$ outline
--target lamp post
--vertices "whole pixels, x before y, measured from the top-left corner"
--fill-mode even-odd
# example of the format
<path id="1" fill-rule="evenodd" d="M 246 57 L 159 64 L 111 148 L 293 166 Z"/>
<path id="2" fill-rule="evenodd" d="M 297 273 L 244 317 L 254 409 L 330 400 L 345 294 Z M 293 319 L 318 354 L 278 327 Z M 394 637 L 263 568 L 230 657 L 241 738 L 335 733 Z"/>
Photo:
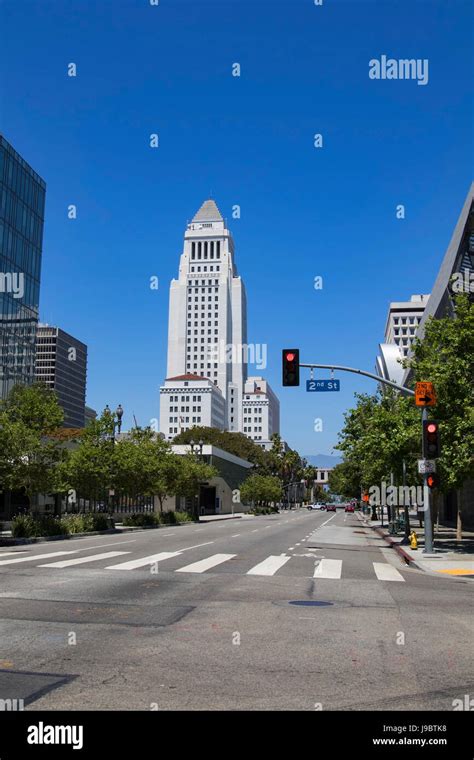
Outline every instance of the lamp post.
<path id="1" fill-rule="evenodd" d="M 121 433 L 122 419 L 124 411 L 120 403 L 114 413 L 113 413 L 107 403 L 103 413 L 110 419 L 111 425 L 110 441 L 113 452 L 116 439 L 116 428 L 119 435 Z M 113 498 L 115 494 L 114 488 L 110 487 L 108 493 L 107 505 L 110 518 L 113 514 Z"/>
<path id="2" fill-rule="evenodd" d="M 197 444 L 192 438 L 190 441 L 190 446 L 191 452 L 195 455 L 196 459 L 202 461 L 203 455 L 203 448 L 204 442 L 201 438 Z M 195 495 L 194 500 L 195 504 L 194 509 L 194 515 L 199 521 L 199 502 L 200 488 L 200 484 L 198 484 L 199 489 L 197 497 Z"/>

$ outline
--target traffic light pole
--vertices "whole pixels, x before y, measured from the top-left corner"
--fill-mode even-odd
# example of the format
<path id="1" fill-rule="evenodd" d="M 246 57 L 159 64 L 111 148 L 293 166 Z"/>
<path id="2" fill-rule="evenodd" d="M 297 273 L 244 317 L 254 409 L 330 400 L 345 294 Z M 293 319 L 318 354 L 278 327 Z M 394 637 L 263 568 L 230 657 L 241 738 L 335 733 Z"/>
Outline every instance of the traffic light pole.
<path id="1" fill-rule="evenodd" d="M 424 490 L 424 517 L 425 545 L 422 553 L 433 553 L 433 548 L 432 506 L 432 494 L 427 482 L 428 478 L 428 474 L 423 474 Z M 387 385 L 396 389 L 407 395 L 415 396 L 415 392 L 410 389 L 376 375 L 360 369 L 336 365 L 310 364 L 300 364 L 300 367 L 326 369 L 344 371 L 350 372 L 368 377 L 375 380 L 380 383 Z M 423 423 L 428 420 L 428 412 L 427 407 L 422 407 L 422 441 L 423 439 Z M 382 521 L 383 519 L 383 506 L 382 508 Z"/>
<path id="2" fill-rule="evenodd" d="M 431 490 L 428 485 L 428 473 L 424 473 L 423 477 L 424 489 L 423 487 L 424 507 L 424 523 L 425 545 L 422 553 L 433 553 L 433 537 L 432 514 L 432 495 Z M 427 407 L 422 407 L 422 441 L 423 439 L 424 422 L 428 420 L 428 411 Z M 425 456 L 424 451 L 423 454 Z"/>

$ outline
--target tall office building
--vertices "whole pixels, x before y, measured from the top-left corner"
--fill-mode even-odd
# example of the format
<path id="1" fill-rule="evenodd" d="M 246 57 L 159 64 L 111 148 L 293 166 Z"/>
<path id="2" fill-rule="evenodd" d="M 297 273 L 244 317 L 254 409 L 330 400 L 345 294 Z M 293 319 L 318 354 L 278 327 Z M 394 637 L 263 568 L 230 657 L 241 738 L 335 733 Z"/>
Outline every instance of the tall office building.
<path id="1" fill-rule="evenodd" d="M 56 392 L 59 403 L 64 411 L 64 427 L 75 428 L 81 428 L 85 426 L 85 410 L 87 363 L 87 346 L 59 328 L 40 324 L 37 328 L 36 353 L 36 380 L 45 384 Z"/>
<path id="2" fill-rule="evenodd" d="M 379 345 L 379 354 L 376 361 L 376 368 L 377 374 L 386 379 L 401 383 L 404 374 L 404 370 L 401 362 L 409 353 L 429 300 L 429 295 L 412 295 L 410 301 L 390 303 L 385 329 L 385 342 Z"/>
<path id="3" fill-rule="evenodd" d="M 180 432 L 195 426 L 207 426 L 237 432 L 242 432 L 265 448 L 271 447 L 270 436 L 279 432 L 279 401 L 264 378 L 258 377 L 247 378 L 248 356 L 255 353 L 247 343 L 247 314 L 245 288 L 236 268 L 233 239 L 214 200 L 206 200 L 187 227 L 180 261 L 178 278 L 172 280 L 170 290 L 167 377 L 160 389 L 160 430 L 169 441 Z"/>
<path id="4" fill-rule="evenodd" d="M 178 278 L 172 280 L 170 288 L 167 375 L 166 387 L 161 387 L 160 414 L 161 432 L 170 437 L 169 417 L 190 416 L 179 411 L 171 413 L 169 399 L 181 394 L 181 379 L 188 375 L 206 378 L 217 387 L 220 393 L 208 396 L 218 402 L 221 394 L 225 403 L 225 415 L 224 426 L 231 431 L 242 431 L 242 395 L 247 373 L 247 326 L 245 289 L 235 263 L 233 239 L 214 200 L 206 200 L 187 227 L 184 237 L 184 245 L 180 260 Z M 190 421 L 182 423 L 181 429 L 193 426 Z M 173 377 L 177 380 L 176 391 L 172 386 Z M 213 411 L 209 410 L 210 419 L 215 416 Z"/>
<path id="5" fill-rule="evenodd" d="M 46 184 L 41 178 L 0 134 L 0 398 L 4 399 L 15 384 L 29 384 L 34 381 L 35 363 L 35 337 L 38 318 Z"/>

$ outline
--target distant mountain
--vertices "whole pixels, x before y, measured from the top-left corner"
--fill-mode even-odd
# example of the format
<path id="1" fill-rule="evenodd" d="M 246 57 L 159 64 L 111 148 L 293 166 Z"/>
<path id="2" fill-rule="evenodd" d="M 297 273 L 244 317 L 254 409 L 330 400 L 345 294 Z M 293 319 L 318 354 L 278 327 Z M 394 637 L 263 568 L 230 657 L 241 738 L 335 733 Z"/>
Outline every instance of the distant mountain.
<path id="1" fill-rule="evenodd" d="M 304 454 L 303 456 L 308 462 L 308 464 L 318 467 L 323 468 L 329 468 L 334 467 L 342 462 L 342 457 L 320 454 L 312 455 L 308 455 Z"/>

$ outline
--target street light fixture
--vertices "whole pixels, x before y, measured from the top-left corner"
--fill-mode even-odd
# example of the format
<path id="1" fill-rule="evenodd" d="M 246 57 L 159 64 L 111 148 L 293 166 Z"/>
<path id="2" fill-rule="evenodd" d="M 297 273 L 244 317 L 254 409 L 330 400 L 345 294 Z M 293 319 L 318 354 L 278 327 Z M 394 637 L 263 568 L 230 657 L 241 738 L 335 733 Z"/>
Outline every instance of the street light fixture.
<path id="1" fill-rule="evenodd" d="M 204 442 L 201 438 L 197 444 L 192 438 L 190 441 L 190 447 L 191 451 L 195 456 L 196 460 L 203 460 L 203 448 Z M 199 495 L 195 498 L 194 509 L 194 513 L 195 517 L 199 520 Z"/>
<path id="2" fill-rule="evenodd" d="M 116 441 L 116 428 L 119 435 L 121 433 L 122 419 L 124 411 L 121 404 L 118 405 L 116 411 L 112 412 L 108 404 L 107 404 L 104 410 L 104 415 L 107 415 L 110 419 L 112 426 L 112 430 L 110 436 L 110 441 L 113 451 Z M 110 487 L 108 493 L 108 511 L 111 518 L 113 511 L 111 508 L 113 505 L 113 498 L 115 494 L 114 488 Z"/>

